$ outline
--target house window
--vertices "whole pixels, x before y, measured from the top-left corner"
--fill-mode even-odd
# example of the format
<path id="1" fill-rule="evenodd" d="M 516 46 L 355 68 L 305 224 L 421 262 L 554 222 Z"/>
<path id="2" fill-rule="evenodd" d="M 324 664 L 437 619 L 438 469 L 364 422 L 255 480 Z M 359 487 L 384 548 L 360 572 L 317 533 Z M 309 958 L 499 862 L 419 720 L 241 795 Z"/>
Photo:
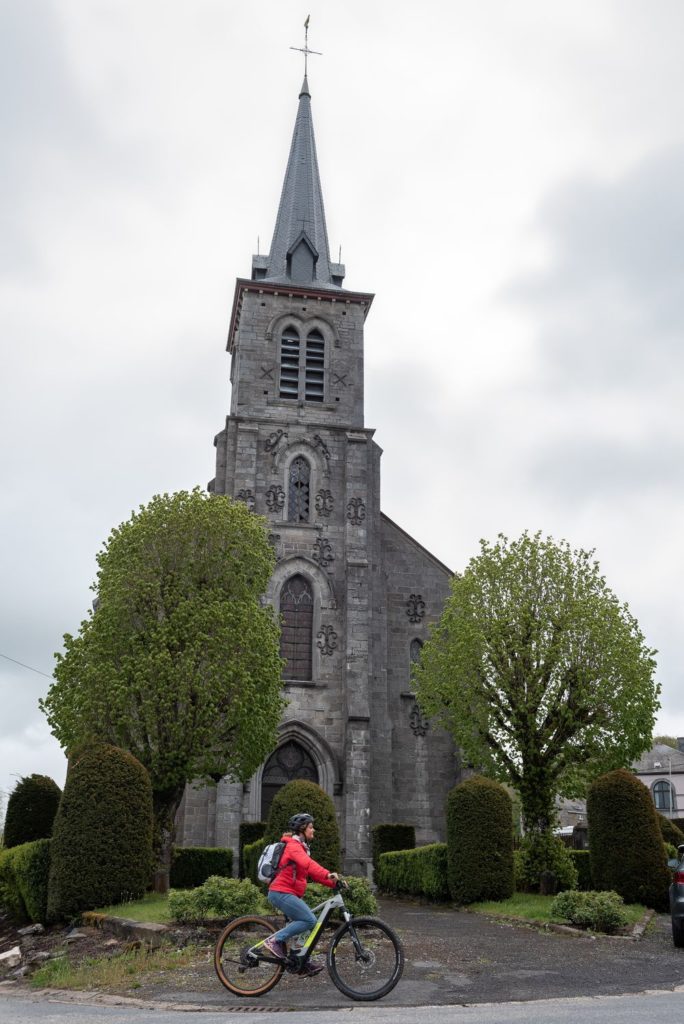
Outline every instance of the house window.
<path id="1" fill-rule="evenodd" d="M 676 800 L 674 791 L 670 783 L 661 779 L 653 785 L 653 798 L 656 809 L 661 812 L 672 812 L 676 810 Z"/>
<path id="2" fill-rule="evenodd" d="M 280 606 L 281 620 L 281 657 L 287 661 L 283 669 L 283 679 L 310 681 L 312 676 L 313 595 L 310 585 L 303 575 L 298 574 L 286 581 L 281 591 Z"/>
<path id="3" fill-rule="evenodd" d="M 310 464 L 303 456 L 299 456 L 292 460 L 289 471 L 288 492 L 288 522 L 308 522 L 310 517 Z"/>
<path id="4" fill-rule="evenodd" d="M 281 340 L 281 351 L 280 384 L 279 397 L 284 398 L 297 399 L 299 394 L 300 358 L 300 341 L 298 332 L 292 327 L 287 327 L 283 333 Z"/>
<path id="5" fill-rule="evenodd" d="M 322 333 L 316 328 L 309 332 L 302 346 L 298 332 L 293 326 L 287 326 L 281 337 L 280 360 L 280 378 L 279 397 L 285 399 L 304 400 L 308 402 L 324 402 L 325 353 L 325 343 Z"/>

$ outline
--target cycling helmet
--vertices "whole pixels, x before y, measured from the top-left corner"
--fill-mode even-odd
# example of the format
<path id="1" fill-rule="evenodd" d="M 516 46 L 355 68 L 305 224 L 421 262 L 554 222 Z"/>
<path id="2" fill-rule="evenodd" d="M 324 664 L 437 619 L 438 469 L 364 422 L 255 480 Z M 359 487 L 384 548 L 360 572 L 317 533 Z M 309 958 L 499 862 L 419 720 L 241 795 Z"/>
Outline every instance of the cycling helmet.
<path id="1" fill-rule="evenodd" d="M 314 823 L 313 817 L 308 813 L 298 813 L 290 818 L 288 824 L 289 829 L 296 833 L 305 829 L 310 824 Z"/>

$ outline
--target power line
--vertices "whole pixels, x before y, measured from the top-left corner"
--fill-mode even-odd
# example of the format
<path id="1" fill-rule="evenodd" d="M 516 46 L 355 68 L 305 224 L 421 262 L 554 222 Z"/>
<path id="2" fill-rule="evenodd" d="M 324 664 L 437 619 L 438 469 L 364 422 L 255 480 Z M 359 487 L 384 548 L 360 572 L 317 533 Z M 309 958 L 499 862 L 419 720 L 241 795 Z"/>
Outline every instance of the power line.
<path id="1" fill-rule="evenodd" d="M 53 676 L 49 675 L 46 673 L 22 662 L 12 658 L 0 652 L 0 657 L 1 657 L 11 662 L 24 668 L 46 677 L 46 678 L 53 679 Z"/>

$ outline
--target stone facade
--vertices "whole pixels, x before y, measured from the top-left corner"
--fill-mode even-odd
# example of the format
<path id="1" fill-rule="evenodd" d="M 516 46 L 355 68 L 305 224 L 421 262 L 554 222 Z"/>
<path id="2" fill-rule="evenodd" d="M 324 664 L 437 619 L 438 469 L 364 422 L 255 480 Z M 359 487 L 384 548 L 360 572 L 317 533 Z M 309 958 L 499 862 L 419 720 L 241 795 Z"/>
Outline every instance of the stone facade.
<path id="1" fill-rule="evenodd" d="M 216 475 L 209 490 L 245 501 L 250 509 L 268 518 L 278 563 L 265 598 L 279 611 L 284 585 L 294 577 L 303 579 L 312 596 L 310 678 L 283 678 L 288 704 L 280 730 L 280 745 L 296 744 L 312 758 L 319 782 L 334 800 L 340 824 L 346 872 L 365 875 L 370 861 L 370 825 L 386 820 L 415 823 L 420 843 L 444 838 L 444 803 L 447 791 L 458 779 L 458 761 L 451 740 L 426 722 L 410 689 L 410 669 L 431 624 L 439 618 L 448 589 L 450 571 L 380 511 L 380 451 L 364 421 L 364 324 L 374 296 L 341 288 L 344 268 L 329 261 L 308 94 L 305 79 L 271 252 L 279 257 L 254 257 L 252 278 L 237 280 L 228 345 L 231 356 L 231 409 L 224 428 L 216 437 Z M 182 845 L 237 845 L 239 822 L 262 817 L 262 767 L 247 785 L 221 781 L 216 788 L 188 788 L 179 813 L 177 834 Z M 304 466 L 305 484 L 292 483 L 297 466 Z"/>

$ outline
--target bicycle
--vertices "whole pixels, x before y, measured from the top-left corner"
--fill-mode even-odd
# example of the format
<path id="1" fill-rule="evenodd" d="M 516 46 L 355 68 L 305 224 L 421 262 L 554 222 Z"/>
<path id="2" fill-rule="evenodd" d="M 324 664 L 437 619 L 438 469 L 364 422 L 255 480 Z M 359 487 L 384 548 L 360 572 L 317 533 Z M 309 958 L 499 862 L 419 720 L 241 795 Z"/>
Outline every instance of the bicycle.
<path id="1" fill-rule="evenodd" d="M 399 938 L 387 924 L 373 917 L 353 917 L 344 904 L 341 889 L 347 887 L 338 882 L 335 887 L 335 895 L 312 909 L 318 920 L 302 943 L 301 953 L 291 949 L 283 961 L 263 950 L 264 940 L 278 929 L 265 917 L 247 915 L 231 921 L 220 935 L 215 949 L 214 964 L 219 981 L 236 996 L 253 997 L 265 994 L 277 984 L 285 972 L 301 974 L 316 947 L 330 914 L 340 908 L 344 921 L 331 938 L 326 959 L 327 970 L 335 986 L 345 995 L 354 1000 L 369 1001 L 380 999 L 389 993 L 401 978 L 404 965 L 404 952 Z"/>

